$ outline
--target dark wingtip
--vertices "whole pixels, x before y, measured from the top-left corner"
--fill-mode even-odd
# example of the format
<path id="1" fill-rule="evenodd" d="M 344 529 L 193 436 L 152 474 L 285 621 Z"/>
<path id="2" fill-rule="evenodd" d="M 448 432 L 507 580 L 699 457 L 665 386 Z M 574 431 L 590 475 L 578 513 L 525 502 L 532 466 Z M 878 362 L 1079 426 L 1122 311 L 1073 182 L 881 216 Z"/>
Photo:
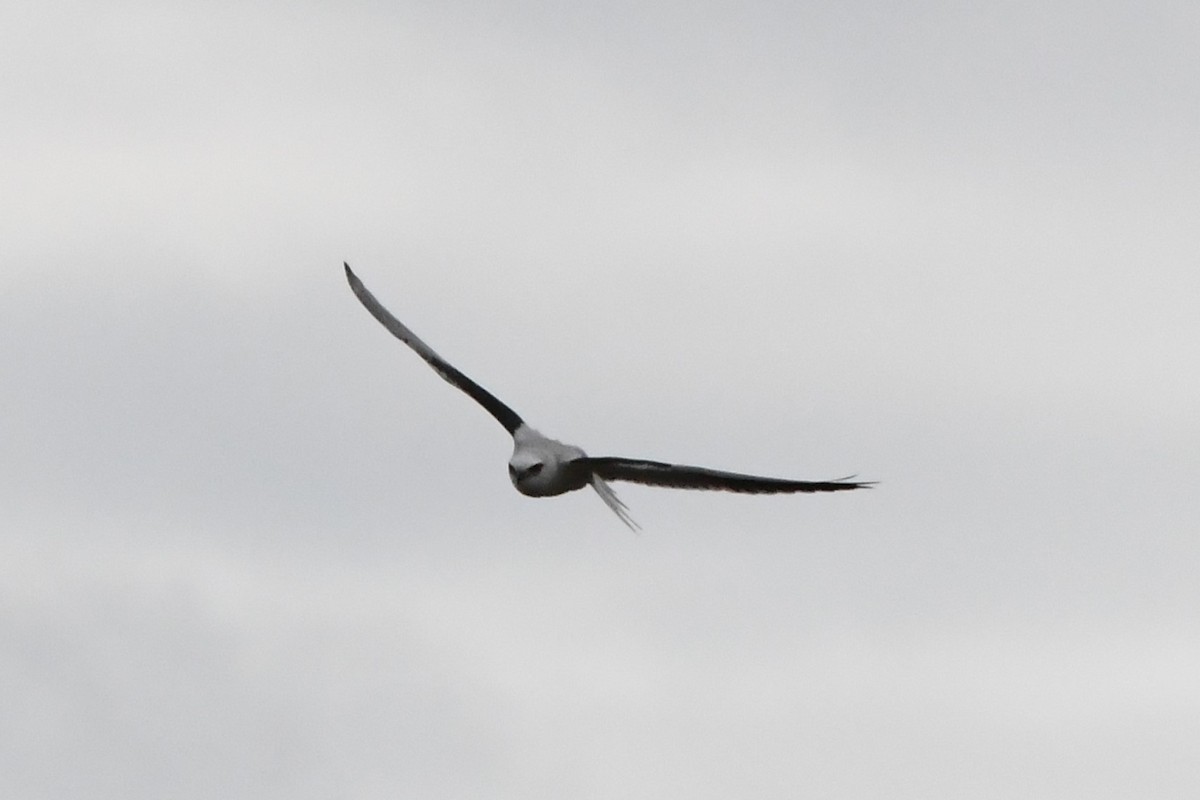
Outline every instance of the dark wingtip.
<path id="1" fill-rule="evenodd" d="M 362 285 L 361 281 L 349 266 L 348 262 L 343 262 L 344 269 L 347 281 L 356 294 L 360 292 Z"/>
<path id="2" fill-rule="evenodd" d="M 855 481 L 857 474 L 854 474 L 843 477 L 834 479 L 826 483 L 841 487 L 854 488 L 871 488 L 879 483 L 878 481 Z"/>

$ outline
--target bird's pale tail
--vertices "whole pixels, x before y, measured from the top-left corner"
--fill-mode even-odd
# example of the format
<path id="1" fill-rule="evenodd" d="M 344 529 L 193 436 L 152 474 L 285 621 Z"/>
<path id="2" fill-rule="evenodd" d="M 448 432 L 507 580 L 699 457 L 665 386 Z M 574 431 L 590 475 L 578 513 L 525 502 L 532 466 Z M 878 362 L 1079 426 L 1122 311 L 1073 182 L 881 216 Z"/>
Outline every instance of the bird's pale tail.
<path id="1" fill-rule="evenodd" d="M 621 520 L 628 527 L 636 533 L 640 530 L 640 526 L 631 517 L 627 507 L 619 498 L 607 482 L 597 476 L 593 475 L 590 483 L 596 492 L 605 503 Z"/>

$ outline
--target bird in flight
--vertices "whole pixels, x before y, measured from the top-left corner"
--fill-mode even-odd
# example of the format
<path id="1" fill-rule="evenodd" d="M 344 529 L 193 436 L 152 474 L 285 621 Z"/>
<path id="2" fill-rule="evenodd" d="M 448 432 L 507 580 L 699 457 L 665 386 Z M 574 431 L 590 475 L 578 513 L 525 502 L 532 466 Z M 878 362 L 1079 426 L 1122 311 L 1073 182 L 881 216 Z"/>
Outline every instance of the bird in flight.
<path id="1" fill-rule="evenodd" d="M 495 418 L 514 439 L 514 449 L 507 469 L 515 488 L 524 495 L 535 497 L 555 496 L 590 485 L 610 509 L 633 531 L 638 529 L 627 508 L 609 485 L 609 481 L 626 481 L 655 486 L 690 489 L 723 490 L 742 493 L 765 494 L 831 492 L 869 488 L 873 482 L 854 482 L 847 478 L 824 481 L 806 481 L 757 476 L 649 460 L 618 457 L 590 457 L 581 448 L 546 437 L 525 423 L 520 416 L 500 400 L 446 361 L 384 307 L 364 285 L 345 262 L 346 277 L 353 292 L 366 309 L 392 334 L 411 348 L 445 380 L 471 397 Z"/>

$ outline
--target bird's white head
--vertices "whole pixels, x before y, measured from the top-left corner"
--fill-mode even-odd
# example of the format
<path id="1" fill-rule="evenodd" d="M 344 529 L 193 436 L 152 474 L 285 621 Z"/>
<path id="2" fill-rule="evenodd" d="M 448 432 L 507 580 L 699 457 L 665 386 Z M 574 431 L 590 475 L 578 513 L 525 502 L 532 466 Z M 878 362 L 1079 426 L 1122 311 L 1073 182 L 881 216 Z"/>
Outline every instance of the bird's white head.
<path id="1" fill-rule="evenodd" d="M 515 488 L 523 494 L 530 496 L 553 496 L 582 487 L 587 478 L 571 466 L 571 460 L 585 455 L 582 450 L 545 437 L 524 424 L 514 433 L 514 450 L 508 466 L 510 478 Z"/>
<path id="2" fill-rule="evenodd" d="M 548 475 L 548 468 L 552 471 L 545 458 L 538 454 L 529 450 L 518 449 L 510 460 L 508 467 L 510 478 L 515 488 L 524 494 L 531 495 L 539 495 L 543 493 L 539 490 Z"/>

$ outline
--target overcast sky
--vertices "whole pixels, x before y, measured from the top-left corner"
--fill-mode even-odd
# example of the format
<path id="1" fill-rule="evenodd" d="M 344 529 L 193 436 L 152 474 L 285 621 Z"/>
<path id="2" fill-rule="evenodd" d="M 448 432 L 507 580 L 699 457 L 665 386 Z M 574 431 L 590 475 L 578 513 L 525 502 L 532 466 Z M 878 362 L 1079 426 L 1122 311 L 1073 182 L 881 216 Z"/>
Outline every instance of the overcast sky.
<path id="1" fill-rule="evenodd" d="M 698 798 L 1195 798 L 1200 785 L 1200 60 L 1200 7 L 1191 2 L 811 3 L 129 3 L 8 4 L 0 12 L 0 789 L 5 798 Z M 881 483 L 871 492 L 768 498 L 616 486 L 645 531 L 635 537 L 588 491 L 536 502 L 511 489 L 505 430 L 376 325 L 346 288 L 343 260 L 418 334 L 544 432 L 602 455 L 638 456 L 814 480 L 854 473 Z"/>

